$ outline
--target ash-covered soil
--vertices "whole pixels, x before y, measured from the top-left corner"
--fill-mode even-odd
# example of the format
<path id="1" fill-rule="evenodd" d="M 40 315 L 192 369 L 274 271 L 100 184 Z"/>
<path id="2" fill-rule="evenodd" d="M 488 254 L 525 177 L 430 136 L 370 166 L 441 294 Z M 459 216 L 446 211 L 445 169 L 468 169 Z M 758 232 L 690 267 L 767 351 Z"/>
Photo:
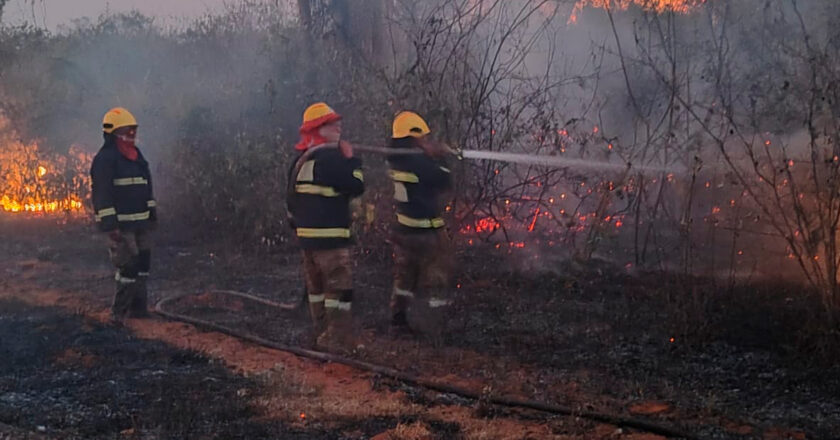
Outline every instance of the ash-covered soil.
<path id="1" fill-rule="evenodd" d="M 397 418 L 385 417 L 333 421 L 329 429 L 317 426 L 289 427 L 278 421 L 265 420 L 249 403 L 250 398 L 262 392 L 259 382 L 232 373 L 230 369 L 204 356 L 192 352 L 176 349 L 159 342 L 136 338 L 124 329 L 112 327 L 57 308 L 36 307 L 13 301 L 0 299 L 0 438 L 67 439 L 367 439 L 398 424 L 416 422 L 416 417 Z M 458 425 L 427 423 L 436 438 L 452 438 L 458 434 Z"/>
<path id="2" fill-rule="evenodd" d="M 347 420 L 340 422 L 348 429 L 289 428 L 277 423 L 254 420 L 255 412 L 247 403 L 247 397 L 259 392 L 258 383 L 232 374 L 229 369 L 195 353 L 174 349 L 159 342 L 137 339 L 124 330 L 107 326 L 58 309 L 35 307 L 2 300 L 0 304 L 0 424 L 0 433 L 37 438 L 86 439 L 140 438 L 157 439 L 213 438 L 224 439 L 314 439 L 367 438 L 393 425 L 392 420 Z M 358 436 L 348 436 L 343 432 L 350 428 L 358 432 Z"/>
<path id="3" fill-rule="evenodd" d="M 704 438 L 840 438 L 840 365 L 812 358 L 798 346 L 810 296 L 794 287 L 752 284 L 728 289 L 697 281 L 690 287 L 677 278 L 660 274 L 631 274 L 598 262 L 581 267 L 545 260 L 540 270 L 520 271 L 516 260 L 525 257 L 474 251 L 459 253 L 459 288 L 453 290 L 454 304 L 445 322 L 442 343 L 423 336 L 412 338 L 388 336 L 387 304 L 390 293 L 390 265 L 386 248 L 360 249 L 356 261 L 356 298 L 354 305 L 362 348 L 353 356 L 425 376 L 441 378 L 490 393 L 508 394 L 586 409 L 620 414 L 678 425 Z M 245 301 L 232 301 L 207 293 L 215 289 L 239 290 L 280 302 L 300 302 L 303 296 L 297 250 L 257 256 L 214 245 L 193 245 L 163 231 L 158 238 L 151 287 L 156 297 L 193 291 L 199 296 L 172 303 L 170 310 L 242 329 L 279 342 L 307 346 L 311 341 L 305 309 L 281 311 Z M 60 228 L 21 227 L 0 244 L 0 253 L 23 260 L 32 259 L 55 266 L 53 277 L 30 277 L 30 281 L 49 288 L 91 291 L 91 303 L 107 307 L 113 285 L 103 243 L 87 228 L 70 225 Z M 25 264 L 7 268 L 12 276 L 26 278 Z M 414 393 L 418 400 L 433 406 L 441 399 Z M 562 424 L 554 432 L 563 435 Z"/>
<path id="4" fill-rule="evenodd" d="M 834 438 L 840 435 L 840 390 L 837 366 L 808 365 L 780 352 L 718 341 L 700 345 L 683 345 L 676 337 L 674 343 L 654 319 L 667 319 L 652 311 L 629 313 L 628 308 L 644 308 L 618 291 L 609 292 L 583 289 L 573 294 L 553 293 L 549 285 L 563 285 L 563 279 L 523 280 L 513 283 L 479 287 L 463 285 L 447 321 L 442 344 L 425 337 L 388 336 L 386 312 L 361 304 L 359 308 L 359 342 L 365 345 L 353 357 L 425 376 L 449 380 L 479 390 L 489 387 L 491 392 L 513 395 L 580 408 L 644 417 L 683 426 L 704 438 L 738 438 L 780 431 L 780 438 L 796 438 L 801 435 L 817 438 Z M 207 293 L 172 303 L 168 310 L 248 331 L 264 338 L 288 344 L 306 346 L 312 342 L 305 310 L 289 311 L 268 308 L 258 303 L 219 294 Z M 378 303 L 387 305 L 387 297 L 379 296 Z"/>

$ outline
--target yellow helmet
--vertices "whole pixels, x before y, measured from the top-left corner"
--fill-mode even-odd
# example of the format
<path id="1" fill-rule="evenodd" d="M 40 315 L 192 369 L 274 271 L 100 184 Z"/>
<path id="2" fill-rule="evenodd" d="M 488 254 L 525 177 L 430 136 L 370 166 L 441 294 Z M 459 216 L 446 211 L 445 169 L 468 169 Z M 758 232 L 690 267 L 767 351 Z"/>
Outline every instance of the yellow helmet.
<path id="1" fill-rule="evenodd" d="M 430 133 L 431 131 L 425 121 L 416 113 L 408 111 L 403 111 L 397 114 L 393 122 L 392 133 L 392 138 L 398 139 L 400 138 L 411 137 L 420 138 Z"/>
<path id="2" fill-rule="evenodd" d="M 117 129 L 123 127 L 134 126 L 138 126 L 136 119 L 126 108 L 117 107 L 111 109 L 104 115 L 103 122 L 103 131 L 106 133 L 111 133 Z"/>
<path id="3" fill-rule="evenodd" d="M 303 123 L 306 124 L 329 115 L 337 115 L 337 113 L 324 102 L 318 102 L 311 105 L 304 111 L 303 118 Z"/>

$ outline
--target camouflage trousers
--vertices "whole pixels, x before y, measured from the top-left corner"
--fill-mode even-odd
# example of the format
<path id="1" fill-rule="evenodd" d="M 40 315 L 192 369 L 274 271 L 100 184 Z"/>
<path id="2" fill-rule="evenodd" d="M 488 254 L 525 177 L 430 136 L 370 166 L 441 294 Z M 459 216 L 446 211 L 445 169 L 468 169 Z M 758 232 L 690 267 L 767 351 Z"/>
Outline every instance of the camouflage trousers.
<path id="1" fill-rule="evenodd" d="M 427 321 L 437 321 L 431 318 L 442 315 L 433 311 L 451 304 L 450 291 L 454 261 L 451 242 L 445 230 L 441 228 L 435 231 L 428 231 L 420 233 L 404 233 L 396 232 L 392 235 L 394 263 L 394 271 L 393 290 L 390 305 L 393 325 L 407 325 L 407 309 L 412 302 L 421 309 L 421 313 L 427 315 L 421 318 Z M 425 322 L 430 326 L 437 326 L 437 322 Z"/>
<path id="2" fill-rule="evenodd" d="M 109 253 L 111 261 L 117 270 L 115 278 L 116 282 L 116 291 L 111 309 L 112 316 L 117 319 L 121 319 L 127 316 L 140 317 L 148 314 L 147 283 L 151 260 L 151 237 L 149 231 L 137 231 L 135 232 L 123 232 L 119 240 L 109 239 Z"/>
<path id="3" fill-rule="evenodd" d="M 353 289 L 351 255 L 351 248 L 340 248 L 320 250 L 304 250 L 302 254 L 303 267 L 310 312 L 315 328 L 317 332 L 329 331 L 336 332 L 350 331 L 351 323 L 351 312 L 353 297 Z"/>

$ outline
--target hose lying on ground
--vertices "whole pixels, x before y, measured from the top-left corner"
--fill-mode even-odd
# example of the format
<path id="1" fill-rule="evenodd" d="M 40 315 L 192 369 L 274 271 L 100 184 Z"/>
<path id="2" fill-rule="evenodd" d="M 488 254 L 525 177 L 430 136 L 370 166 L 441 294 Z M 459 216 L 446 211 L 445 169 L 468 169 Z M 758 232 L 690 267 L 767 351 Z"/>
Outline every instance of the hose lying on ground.
<path id="1" fill-rule="evenodd" d="M 193 294 L 186 293 L 170 296 L 159 301 L 155 306 L 155 312 L 159 315 L 172 320 L 179 321 L 222 333 L 270 348 L 321 361 L 337 363 L 389 377 L 405 383 L 444 393 L 452 394 L 474 400 L 481 400 L 497 405 L 518 408 L 525 408 L 554 414 L 579 417 L 622 427 L 631 428 L 672 438 L 694 439 L 695 437 L 674 428 L 642 420 L 599 412 L 575 410 L 573 408 L 507 396 L 491 396 L 487 398 L 480 393 L 466 388 L 413 375 L 391 368 L 329 353 L 283 344 L 212 322 L 164 310 L 165 305 Z M 234 296 L 258 302 L 262 304 L 286 310 L 291 310 L 296 307 L 291 304 L 277 303 L 240 292 L 225 290 L 213 290 L 208 293 Z"/>

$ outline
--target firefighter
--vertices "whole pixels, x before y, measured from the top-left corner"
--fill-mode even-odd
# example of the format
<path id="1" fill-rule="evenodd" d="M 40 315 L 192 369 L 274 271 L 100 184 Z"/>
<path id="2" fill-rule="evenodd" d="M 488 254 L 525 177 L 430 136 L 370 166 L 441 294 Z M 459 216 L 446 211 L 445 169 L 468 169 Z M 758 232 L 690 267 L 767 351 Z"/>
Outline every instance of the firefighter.
<path id="1" fill-rule="evenodd" d="M 150 268 L 151 254 L 150 231 L 157 225 L 156 202 L 153 195 L 149 165 L 135 144 L 138 125 L 134 116 L 125 108 L 113 108 L 106 113 L 103 119 L 104 145 L 93 159 L 91 170 L 93 205 L 99 230 L 107 234 L 109 241 L 109 255 L 116 268 L 116 291 L 111 309 L 111 321 L 118 325 L 127 317 L 147 317 L 147 282 Z"/>
<path id="2" fill-rule="evenodd" d="M 407 314 L 409 305 L 416 309 L 421 330 L 437 335 L 441 329 L 442 308 L 449 305 L 447 291 L 450 285 L 452 258 L 451 246 L 441 214 L 440 197 L 450 186 L 450 171 L 445 165 L 443 158 L 450 151 L 445 146 L 430 139 L 430 130 L 426 122 L 416 113 L 404 111 L 397 115 L 393 121 L 391 147 L 395 149 L 420 149 L 424 154 L 389 155 L 388 160 L 390 167 L 389 174 L 393 182 L 396 211 L 391 240 L 393 244 L 394 266 L 393 290 L 390 304 L 391 312 L 391 329 L 398 334 L 412 333 Z"/>
<path id="3" fill-rule="evenodd" d="M 329 350 L 348 348 L 352 341 L 352 325 L 351 312 L 353 293 L 351 258 L 350 200 L 363 194 L 364 185 L 361 161 L 354 157 L 351 144 L 341 139 L 341 116 L 323 102 L 308 106 L 303 115 L 303 124 L 300 128 L 300 140 L 295 148 L 302 153 L 294 163 L 289 175 L 288 206 L 290 221 L 302 248 L 303 268 L 310 313 L 317 334 L 316 345 Z"/>

